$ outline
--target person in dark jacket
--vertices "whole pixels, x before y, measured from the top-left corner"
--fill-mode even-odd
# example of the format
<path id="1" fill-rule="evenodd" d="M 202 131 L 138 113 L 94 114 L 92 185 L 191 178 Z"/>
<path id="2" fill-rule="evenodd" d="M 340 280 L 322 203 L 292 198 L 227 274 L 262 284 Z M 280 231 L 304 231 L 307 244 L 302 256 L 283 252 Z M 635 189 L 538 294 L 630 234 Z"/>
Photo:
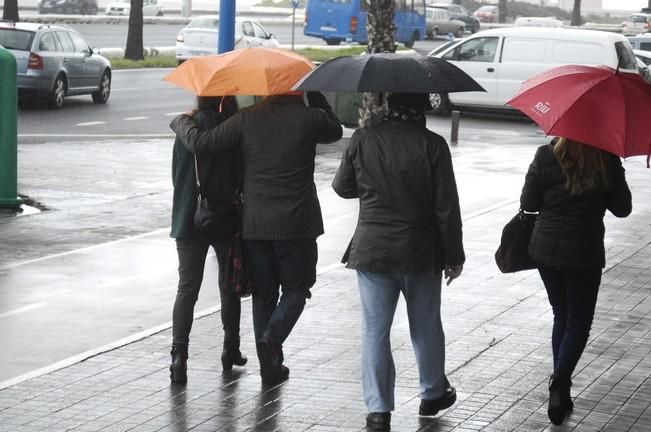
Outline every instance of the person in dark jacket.
<path id="1" fill-rule="evenodd" d="M 171 382 L 184 384 L 187 380 L 187 366 L 189 335 L 192 327 L 194 307 L 201 287 L 207 253 L 210 246 L 215 250 L 219 269 L 218 277 L 221 305 L 221 317 L 224 333 L 223 349 L 221 359 L 224 371 L 232 370 L 233 365 L 242 366 L 248 361 L 240 352 L 240 299 L 234 291 L 226 288 L 224 271 L 231 232 L 215 237 L 204 234 L 195 227 L 193 220 L 198 194 L 195 173 L 195 156 L 183 146 L 178 136 L 174 142 L 172 165 L 173 197 L 171 235 L 176 241 L 179 264 L 179 284 L 173 309 L 172 344 L 170 374 Z M 204 155 L 197 157 L 197 166 L 202 193 L 214 207 L 222 209 L 219 214 L 229 215 L 234 221 L 223 221 L 224 225 L 234 230 L 239 216 L 233 202 L 237 190 L 241 189 L 242 161 L 238 150 L 232 150 L 216 156 Z M 233 97 L 198 97 L 197 112 L 192 116 L 202 130 L 216 126 L 237 112 L 237 103 Z"/>
<path id="2" fill-rule="evenodd" d="M 372 430 L 389 430 L 394 401 L 395 372 L 390 343 L 391 326 L 400 292 L 405 297 L 411 337 L 419 369 L 421 397 L 419 415 L 432 416 L 456 402 L 456 392 L 445 376 L 445 343 L 440 314 L 442 271 L 444 271 L 449 283 L 461 274 L 465 257 L 462 241 L 462 224 L 457 190 L 450 151 L 444 138 L 428 130 L 425 124 L 425 110 L 431 108 L 426 94 L 395 94 L 388 96 L 389 114 L 380 125 L 356 130 L 342 156 L 341 163 L 333 181 L 333 188 L 342 198 L 359 198 L 360 211 L 356 230 L 343 260 L 349 268 L 356 270 L 363 312 L 362 373 L 364 399 L 369 412 L 366 419 L 368 428 Z"/>
<path id="3" fill-rule="evenodd" d="M 291 94 L 271 96 L 252 106 L 241 109 L 237 114 L 213 129 L 202 131 L 190 117 L 183 115 L 174 119 L 170 125 L 188 148 L 200 155 L 215 153 L 239 147 L 244 160 L 243 213 L 243 235 L 253 270 L 254 288 L 252 303 L 254 331 L 262 381 L 267 384 L 275 384 L 288 378 L 289 370 L 284 364 L 282 346 L 301 314 L 316 278 L 317 249 L 316 238 L 324 232 L 321 211 L 314 182 L 314 161 L 317 143 L 333 143 L 341 138 L 343 130 L 323 94 L 310 92 L 307 96 L 309 107 L 304 103 L 302 95 Z"/>
<path id="4" fill-rule="evenodd" d="M 603 220 L 606 209 L 617 217 L 628 217 L 632 208 L 631 197 L 620 158 L 597 148 L 564 138 L 555 138 L 550 144 L 539 147 L 526 175 L 521 197 L 521 208 L 527 212 L 539 212 L 530 241 L 528 250 L 531 257 L 537 264 L 540 275 L 547 291 L 554 317 L 552 334 L 553 370 L 549 383 L 548 415 L 553 424 L 560 425 L 573 406 L 570 393 L 571 377 L 587 343 L 595 309 L 605 260 L 604 237 L 605 230 Z"/>

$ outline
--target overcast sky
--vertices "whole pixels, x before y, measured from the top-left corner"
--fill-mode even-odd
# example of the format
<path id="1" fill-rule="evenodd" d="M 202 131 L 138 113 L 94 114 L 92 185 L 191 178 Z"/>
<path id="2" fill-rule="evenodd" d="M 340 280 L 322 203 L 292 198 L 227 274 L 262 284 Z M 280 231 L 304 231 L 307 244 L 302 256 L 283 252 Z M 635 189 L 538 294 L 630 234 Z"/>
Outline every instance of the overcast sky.
<path id="1" fill-rule="evenodd" d="M 634 10 L 638 10 L 649 5 L 647 0 L 603 0 L 603 9 L 613 9 Z"/>

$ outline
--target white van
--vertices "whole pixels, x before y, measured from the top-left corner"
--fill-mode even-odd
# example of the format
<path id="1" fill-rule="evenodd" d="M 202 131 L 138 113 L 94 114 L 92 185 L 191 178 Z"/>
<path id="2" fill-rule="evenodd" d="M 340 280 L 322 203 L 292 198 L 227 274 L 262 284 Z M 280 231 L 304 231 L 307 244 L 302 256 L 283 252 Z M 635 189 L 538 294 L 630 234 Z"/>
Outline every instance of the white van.
<path id="1" fill-rule="evenodd" d="M 544 71 L 557 66 L 570 64 L 591 65 L 605 65 L 615 68 L 619 65 L 620 69 L 627 72 L 637 73 L 635 57 L 629 42 L 622 34 L 590 30 L 528 27 L 515 27 L 485 30 L 477 33 L 433 55 L 449 61 L 465 71 L 481 85 L 487 92 L 468 92 L 444 94 L 431 94 L 430 99 L 436 115 L 448 112 L 453 107 L 498 108 L 511 108 L 504 104 L 515 95 L 524 81 Z"/>

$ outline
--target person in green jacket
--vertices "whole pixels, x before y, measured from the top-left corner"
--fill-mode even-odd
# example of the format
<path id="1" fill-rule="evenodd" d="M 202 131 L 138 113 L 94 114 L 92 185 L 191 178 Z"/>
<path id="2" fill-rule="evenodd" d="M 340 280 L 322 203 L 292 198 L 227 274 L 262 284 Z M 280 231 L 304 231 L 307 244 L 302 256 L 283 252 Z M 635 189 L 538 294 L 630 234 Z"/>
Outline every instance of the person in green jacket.
<path id="1" fill-rule="evenodd" d="M 232 369 L 233 365 L 242 366 L 248 361 L 241 353 L 239 331 L 241 309 L 240 298 L 233 290 L 227 288 L 224 271 L 230 238 L 239 223 L 239 216 L 235 203 L 235 195 L 241 190 L 242 174 L 242 160 L 238 149 L 221 153 L 217 156 L 201 155 L 195 160 L 194 155 L 186 149 L 177 137 L 174 143 L 172 164 L 173 198 L 171 232 L 170 236 L 176 240 L 179 264 L 179 283 L 173 310 L 172 344 L 170 372 L 171 382 L 183 384 L 187 382 L 187 366 L 189 335 L 192 327 L 194 308 L 201 287 L 208 248 L 212 246 L 217 256 L 219 271 L 218 281 L 220 290 L 221 316 L 224 333 L 223 349 L 221 358 L 223 369 L 227 371 Z M 234 97 L 197 97 L 197 106 L 193 117 L 201 129 L 209 129 L 221 123 L 239 110 Z M 212 209 L 222 216 L 219 234 L 205 234 L 196 227 L 193 220 L 199 192 L 195 173 L 198 173 L 202 197 L 207 199 Z"/>

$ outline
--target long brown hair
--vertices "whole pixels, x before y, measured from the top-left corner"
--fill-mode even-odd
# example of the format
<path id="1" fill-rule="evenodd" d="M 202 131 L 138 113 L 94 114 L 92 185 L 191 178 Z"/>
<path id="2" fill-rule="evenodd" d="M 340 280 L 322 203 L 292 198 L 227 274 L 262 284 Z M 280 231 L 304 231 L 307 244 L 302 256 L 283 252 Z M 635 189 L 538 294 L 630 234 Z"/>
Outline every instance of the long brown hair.
<path id="1" fill-rule="evenodd" d="M 559 137 L 555 141 L 553 152 L 561 166 L 566 178 L 565 188 L 572 194 L 578 194 L 596 191 L 607 190 L 610 184 L 609 177 L 607 154 L 605 151 L 599 149 L 567 138 Z"/>

